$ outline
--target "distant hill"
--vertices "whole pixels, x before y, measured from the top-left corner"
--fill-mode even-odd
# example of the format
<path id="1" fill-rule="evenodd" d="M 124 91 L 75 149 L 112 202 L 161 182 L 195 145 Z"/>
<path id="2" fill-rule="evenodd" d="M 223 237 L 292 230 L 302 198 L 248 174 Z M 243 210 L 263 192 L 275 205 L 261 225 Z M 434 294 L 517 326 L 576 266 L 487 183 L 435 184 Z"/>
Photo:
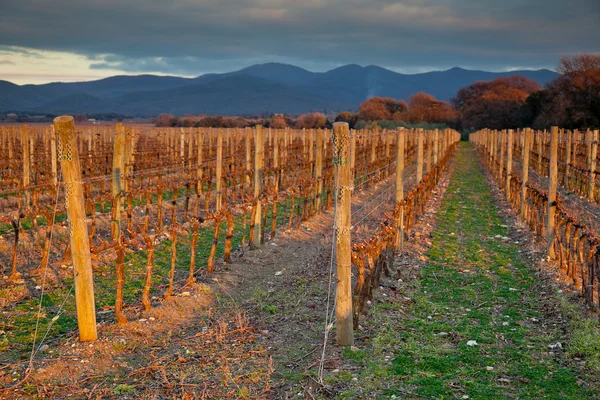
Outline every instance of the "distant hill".
<path id="1" fill-rule="evenodd" d="M 313 111 L 331 111 L 354 110 L 366 99 L 373 96 L 381 96 L 405 99 L 420 91 L 428 92 L 441 100 L 449 100 L 461 88 L 479 80 L 490 80 L 500 76 L 520 75 L 529 77 L 543 85 L 556 77 L 557 73 L 545 69 L 533 71 L 527 70 L 500 73 L 454 68 L 448 70 L 416 74 L 401 74 L 376 66 L 347 65 L 322 73 L 311 72 L 291 65 L 276 63 L 266 63 L 223 74 L 208 74 L 193 78 L 148 75 L 128 76 L 116 76 L 94 81 L 70 83 L 54 83 L 39 85 L 15 85 L 6 81 L 0 81 L 0 112 L 22 112 L 83 114 L 88 113 L 118 113 L 139 116 L 154 116 L 160 113 L 169 113 L 179 116 L 191 114 L 255 115 L 265 113 L 280 113 L 295 114 Z"/>

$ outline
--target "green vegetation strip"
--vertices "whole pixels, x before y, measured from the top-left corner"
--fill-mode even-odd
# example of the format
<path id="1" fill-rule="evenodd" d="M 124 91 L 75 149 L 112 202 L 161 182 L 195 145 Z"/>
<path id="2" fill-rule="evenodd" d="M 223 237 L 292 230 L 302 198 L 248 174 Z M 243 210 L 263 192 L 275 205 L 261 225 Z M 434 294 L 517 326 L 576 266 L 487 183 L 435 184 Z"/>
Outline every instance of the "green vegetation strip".
<path id="1" fill-rule="evenodd" d="M 542 309 L 545 303 L 559 304 L 558 293 L 541 298 L 535 276 L 522 260 L 519 245 L 506 238 L 508 231 L 501 218 L 474 151 L 467 143 L 458 150 L 455 169 L 441 208 L 428 257 L 428 265 L 421 270 L 421 278 L 410 295 L 414 302 L 406 315 L 406 302 L 382 302 L 372 308 L 369 326 L 376 330 L 367 349 L 354 351 L 348 349 L 344 353 L 347 359 L 364 367 L 359 373 L 352 374 L 357 380 L 339 373 L 332 381 L 346 380 L 350 388 L 340 397 L 349 398 L 366 396 L 370 398 L 501 399 L 526 398 L 576 399 L 594 398 L 599 394 L 590 387 L 595 379 L 581 375 L 593 369 L 592 357 L 597 359 L 600 349 L 588 349 L 588 367 L 580 369 L 573 352 L 574 343 L 561 343 L 565 351 L 549 348 L 563 338 L 562 325 L 555 320 L 547 320 Z M 574 335 L 586 335 L 572 326 Z M 590 330 L 598 332 L 594 323 Z"/>

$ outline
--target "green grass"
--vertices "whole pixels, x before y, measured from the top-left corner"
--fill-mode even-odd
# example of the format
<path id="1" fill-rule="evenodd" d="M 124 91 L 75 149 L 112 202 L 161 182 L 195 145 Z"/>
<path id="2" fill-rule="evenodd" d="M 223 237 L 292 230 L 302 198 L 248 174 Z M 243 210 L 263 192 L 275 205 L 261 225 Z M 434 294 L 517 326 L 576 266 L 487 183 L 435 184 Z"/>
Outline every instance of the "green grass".
<path id="1" fill-rule="evenodd" d="M 420 281 L 415 284 L 410 315 L 399 320 L 396 316 L 404 310 L 400 303 L 381 303 L 371 308 L 369 325 L 378 327 L 369 344 L 370 361 L 345 353 L 346 357 L 366 366 L 360 373 L 359 386 L 353 385 L 344 396 L 371 390 L 384 395 L 372 398 L 413 398 L 410 393 L 434 399 L 470 398 L 475 399 L 580 399 L 597 397 L 597 392 L 578 380 L 589 381 L 571 361 L 551 352 L 549 345 L 561 340 L 563 332 L 544 325 L 543 303 L 535 294 L 536 280 L 530 269 L 521 259 L 518 245 L 498 238 L 508 236 L 508 230 L 501 218 L 474 151 L 464 143 L 457 155 L 457 164 L 441 208 L 428 257 L 428 264 L 422 269 Z M 597 322 L 579 322 L 580 329 L 573 331 L 572 341 L 566 347 L 566 356 L 587 355 L 588 366 L 599 358 Z M 373 377 L 389 372 L 388 385 L 377 383 Z M 393 353 L 391 365 L 382 359 L 382 355 Z M 467 346 L 469 340 L 477 341 L 477 346 Z M 559 302 L 559 297 L 543 300 Z"/>

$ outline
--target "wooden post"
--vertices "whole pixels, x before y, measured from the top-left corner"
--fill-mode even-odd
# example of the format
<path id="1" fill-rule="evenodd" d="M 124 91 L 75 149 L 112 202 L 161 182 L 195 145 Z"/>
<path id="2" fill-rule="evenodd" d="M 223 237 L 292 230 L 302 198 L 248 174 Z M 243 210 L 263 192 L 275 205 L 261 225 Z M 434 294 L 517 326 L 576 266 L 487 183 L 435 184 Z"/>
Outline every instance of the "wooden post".
<path id="1" fill-rule="evenodd" d="M 569 175 L 570 175 L 571 164 L 572 144 L 573 140 L 574 132 L 567 130 L 566 133 L 567 137 L 566 154 L 566 159 L 564 181 L 563 183 L 567 189 L 570 189 Z"/>
<path id="2" fill-rule="evenodd" d="M 51 128 L 51 141 L 50 145 L 51 153 L 51 164 L 52 182 L 55 187 L 58 185 L 57 161 L 56 146 L 56 137 L 54 125 L 52 125 Z"/>
<path id="3" fill-rule="evenodd" d="M 252 243 L 250 243 L 251 248 L 255 249 L 260 247 L 263 241 L 262 232 L 262 206 L 260 198 L 262 191 L 263 164 L 264 148 L 263 131 L 262 126 L 258 125 L 257 124 L 255 132 L 255 139 L 254 176 L 254 196 L 256 204 L 256 211 L 254 217 L 254 230 L 255 234 Z"/>
<path id="4" fill-rule="evenodd" d="M 522 169 L 522 177 L 521 200 L 521 207 L 520 214 L 522 219 L 526 220 L 526 193 L 529 174 L 530 147 L 531 145 L 532 134 L 530 129 L 526 128 L 523 132 L 524 136 L 524 144 L 522 154 L 523 154 Z"/>
<path id="5" fill-rule="evenodd" d="M 505 190 L 507 199 L 510 200 L 510 184 L 512 176 L 512 168 L 513 146 L 513 130 L 509 128 L 507 139 L 507 149 L 506 172 L 506 185 Z"/>
<path id="6" fill-rule="evenodd" d="M 323 189 L 323 182 L 322 178 L 323 166 L 323 132 L 320 128 L 316 132 L 316 152 L 315 169 L 314 178 L 316 182 L 317 188 L 315 207 L 316 212 L 320 214 L 321 206 L 321 197 Z"/>
<path id="7" fill-rule="evenodd" d="M 396 205 L 400 204 L 404 199 L 403 192 L 403 181 L 404 159 L 404 131 L 401 127 L 397 132 L 396 177 Z M 398 251 L 403 249 L 404 235 L 404 207 L 402 206 L 397 216 L 396 225 L 396 232 L 395 249 Z"/>
<path id="8" fill-rule="evenodd" d="M 425 142 L 427 151 L 426 160 L 426 175 L 432 168 L 432 157 L 433 153 L 432 148 L 433 144 L 432 131 L 428 130 L 426 131 L 425 132 Z"/>
<path id="9" fill-rule="evenodd" d="M 245 130 L 245 153 L 246 157 L 245 164 L 245 170 L 247 174 L 251 169 L 251 146 L 250 137 L 252 134 L 252 129 L 248 127 Z M 246 179 L 245 180 L 248 185 L 250 184 L 251 180 L 249 175 L 246 175 Z"/>
<path id="10" fill-rule="evenodd" d="M 216 213 L 220 212 L 222 204 L 222 169 L 223 147 L 223 130 L 218 128 L 217 133 L 217 144 L 216 167 Z"/>
<path id="11" fill-rule="evenodd" d="M 198 196 L 202 192 L 203 166 L 203 152 L 204 138 L 204 134 L 202 130 L 198 129 L 197 140 L 198 145 L 197 152 L 197 172 L 196 170 L 197 185 L 196 190 Z"/>
<path id="12" fill-rule="evenodd" d="M 439 160 L 439 151 L 440 147 L 439 144 L 440 140 L 439 133 L 438 129 L 434 129 L 434 136 L 432 146 L 433 144 L 433 164 L 436 166 Z M 444 131 L 442 134 L 446 133 Z"/>
<path id="13" fill-rule="evenodd" d="M 422 181 L 423 173 L 423 131 L 420 127 L 417 131 L 417 137 L 418 135 L 417 142 L 418 140 L 417 157 L 417 184 Z"/>
<path id="14" fill-rule="evenodd" d="M 500 189 L 502 187 L 504 178 L 504 173 L 503 175 L 504 167 L 504 157 L 505 151 L 504 149 L 505 145 L 505 141 L 504 139 L 506 131 L 503 130 L 498 132 L 499 138 L 498 140 L 499 144 L 499 171 L 498 173 Z"/>
<path id="15" fill-rule="evenodd" d="M 123 178 L 125 171 L 126 136 L 122 123 L 118 123 L 114 126 L 116 131 L 114 140 L 113 155 L 112 182 L 111 188 L 113 200 L 123 191 L 124 191 Z M 115 217 L 111 222 L 111 232 L 112 240 L 116 241 L 120 238 L 121 230 L 121 214 L 122 202 L 120 198 L 119 200 L 113 201 L 113 205 L 116 209 L 111 214 Z"/>
<path id="16" fill-rule="evenodd" d="M 354 182 L 355 176 L 356 154 L 356 137 L 355 130 L 352 130 L 350 134 L 351 134 L 350 151 L 350 167 L 351 169 L 353 182 Z"/>
<path id="17" fill-rule="evenodd" d="M 29 134 L 29 130 L 27 125 L 22 125 L 22 134 L 21 138 L 22 142 L 23 162 L 23 175 L 24 201 L 23 207 L 28 207 L 31 202 L 31 194 L 28 188 L 30 184 L 30 177 L 31 155 L 30 141 Z"/>
<path id="18" fill-rule="evenodd" d="M 352 179 L 349 161 L 349 125 L 344 122 L 337 122 L 333 124 L 334 170 L 337 177 L 338 186 L 335 191 L 338 199 L 335 222 L 336 252 L 336 322 L 337 342 L 339 346 L 353 346 L 353 325 L 351 279 L 351 239 L 350 235 L 351 223 L 351 201 Z"/>
<path id="19" fill-rule="evenodd" d="M 554 125 L 551 129 L 550 152 L 549 178 L 548 199 L 548 206 L 546 230 L 547 236 L 548 254 L 551 258 L 555 258 L 555 253 L 553 244 L 553 240 L 555 235 L 555 215 L 557 204 L 556 200 L 557 198 L 557 187 L 558 165 L 558 127 Z"/>
<path id="20" fill-rule="evenodd" d="M 598 130 L 594 130 L 590 137 L 591 137 L 590 144 L 589 170 L 589 184 L 588 197 L 590 201 L 595 201 L 595 179 L 597 159 L 598 143 Z"/>
<path id="21" fill-rule="evenodd" d="M 85 214 L 84 194 L 81 182 L 81 174 L 73 116 L 61 116 L 54 119 L 54 125 L 59 142 L 59 157 L 65 184 L 65 204 L 68 214 L 70 233 L 70 243 L 74 269 L 75 291 L 76 304 L 80 341 L 93 341 L 97 339 L 92 268 L 88 232 Z"/>

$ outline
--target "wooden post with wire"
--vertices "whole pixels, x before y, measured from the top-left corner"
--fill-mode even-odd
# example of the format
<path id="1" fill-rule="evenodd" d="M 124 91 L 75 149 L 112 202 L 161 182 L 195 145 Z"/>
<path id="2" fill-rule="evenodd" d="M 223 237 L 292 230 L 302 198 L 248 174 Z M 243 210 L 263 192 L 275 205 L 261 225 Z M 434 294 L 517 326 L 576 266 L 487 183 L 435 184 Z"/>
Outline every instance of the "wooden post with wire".
<path id="1" fill-rule="evenodd" d="M 256 203 L 256 210 L 254 218 L 254 230 L 255 234 L 252 243 L 250 243 L 251 248 L 256 249 L 260 247 L 263 241 L 262 232 L 262 206 L 260 196 L 262 192 L 263 164 L 264 149 L 263 130 L 261 125 L 257 125 L 255 132 L 255 146 L 254 169 L 254 200 Z"/>
<path id="2" fill-rule="evenodd" d="M 31 203 L 31 194 L 29 189 L 30 181 L 31 152 L 30 143 L 30 136 L 29 127 L 26 125 L 22 125 L 21 129 L 22 135 L 21 134 L 22 145 L 23 159 L 22 157 L 23 165 L 23 178 L 22 180 L 24 192 L 24 201 L 23 206 L 24 208 L 28 207 Z"/>
<path id="3" fill-rule="evenodd" d="M 589 180 L 588 197 L 590 201 L 595 201 L 595 179 L 597 163 L 598 141 L 598 130 L 594 130 L 590 136 L 590 146 L 589 169 Z"/>
<path id="4" fill-rule="evenodd" d="M 323 189 L 323 181 L 322 177 L 323 169 L 323 132 L 321 128 L 316 131 L 316 141 L 315 164 L 315 169 L 314 178 L 317 186 L 317 190 L 315 202 L 315 209 L 318 214 L 321 210 L 321 200 Z"/>
<path id="5" fill-rule="evenodd" d="M 335 221 L 336 269 L 336 324 L 337 342 L 339 346 L 353 346 L 353 315 L 352 306 L 351 239 L 350 235 L 351 223 L 351 204 L 352 178 L 349 160 L 349 149 L 350 145 L 349 126 L 347 122 L 336 122 L 333 126 L 333 152 L 334 172 L 337 178 L 336 195 L 338 199 Z"/>
<path id="6" fill-rule="evenodd" d="M 221 211 L 222 203 L 222 171 L 223 149 L 223 130 L 218 128 L 217 135 L 217 144 L 216 167 L 216 211 L 217 213 Z"/>
<path id="7" fill-rule="evenodd" d="M 204 138 L 204 134 L 202 130 L 198 129 L 197 136 L 197 145 L 198 143 L 197 152 L 197 158 L 196 169 L 197 167 L 196 175 L 197 183 L 196 190 L 198 197 L 202 191 L 202 187 L 203 185 L 202 181 L 203 177 L 203 154 Z"/>
<path id="8" fill-rule="evenodd" d="M 507 199 L 510 200 L 510 184 L 512 176 L 512 168 L 513 146 L 513 130 L 509 128 L 507 138 L 507 148 L 506 171 L 506 183 L 505 190 Z"/>
<path id="9" fill-rule="evenodd" d="M 57 163 L 56 142 L 56 138 L 55 129 L 53 124 L 50 129 L 51 137 L 50 143 L 51 155 L 51 166 L 52 180 L 53 186 L 57 187 L 58 183 Z"/>
<path id="10" fill-rule="evenodd" d="M 61 116 L 54 119 L 54 125 L 58 139 L 59 160 L 60 160 L 65 189 L 65 205 L 68 215 L 70 231 L 70 241 L 74 272 L 76 306 L 80 341 L 95 341 L 97 337 L 92 267 L 89 240 L 85 211 L 84 194 L 81 178 L 81 173 L 74 121 L 73 116 Z"/>
<path id="11" fill-rule="evenodd" d="M 404 207 L 402 203 L 404 199 L 403 188 L 404 155 L 404 138 L 405 134 L 403 129 L 399 129 L 397 132 L 396 177 L 396 207 L 399 207 L 398 213 L 396 217 L 396 228 L 395 249 L 398 251 L 403 250 L 404 240 Z M 436 158 L 437 156 L 437 150 L 436 152 Z"/>
<path id="12" fill-rule="evenodd" d="M 555 234 L 555 216 L 557 205 L 557 188 L 558 166 L 558 126 L 551 126 L 550 149 L 549 181 L 548 194 L 548 205 L 546 229 L 548 252 L 549 257 L 555 258 L 555 250 L 553 245 Z"/>
<path id="13" fill-rule="evenodd" d="M 122 200 L 118 198 L 125 189 L 123 183 L 123 178 L 125 173 L 126 139 L 125 131 L 123 125 L 120 123 L 116 123 L 115 128 L 116 132 L 113 147 L 113 155 L 112 178 L 111 187 L 114 211 L 112 209 L 111 234 L 112 240 L 115 241 L 119 240 L 121 233 L 121 218 Z"/>
<path id="14" fill-rule="evenodd" d="M 421 182 L 423 175 L 423 144 L 424 136 L 423 129 L 419 128 L 417 131 L 417 136 L 418 136 L 417 140 L 418 144 L 417 151 L 417 184 Z"/>
<path id="15" fill-rule="evenodd" d="M 527 185 L 529 177 L 529 170 L 530 150 L 532 135 L 530 128 L 526 128 L 523 133 L 523 146 L 522 153 L 523 157 L 522 162 L 522 176 L 521 199 L 521 207 L 520 214 L 522 219 L 526 221 L 526 213 L 527 209 L 526 204 L 526 197 Z"/>

